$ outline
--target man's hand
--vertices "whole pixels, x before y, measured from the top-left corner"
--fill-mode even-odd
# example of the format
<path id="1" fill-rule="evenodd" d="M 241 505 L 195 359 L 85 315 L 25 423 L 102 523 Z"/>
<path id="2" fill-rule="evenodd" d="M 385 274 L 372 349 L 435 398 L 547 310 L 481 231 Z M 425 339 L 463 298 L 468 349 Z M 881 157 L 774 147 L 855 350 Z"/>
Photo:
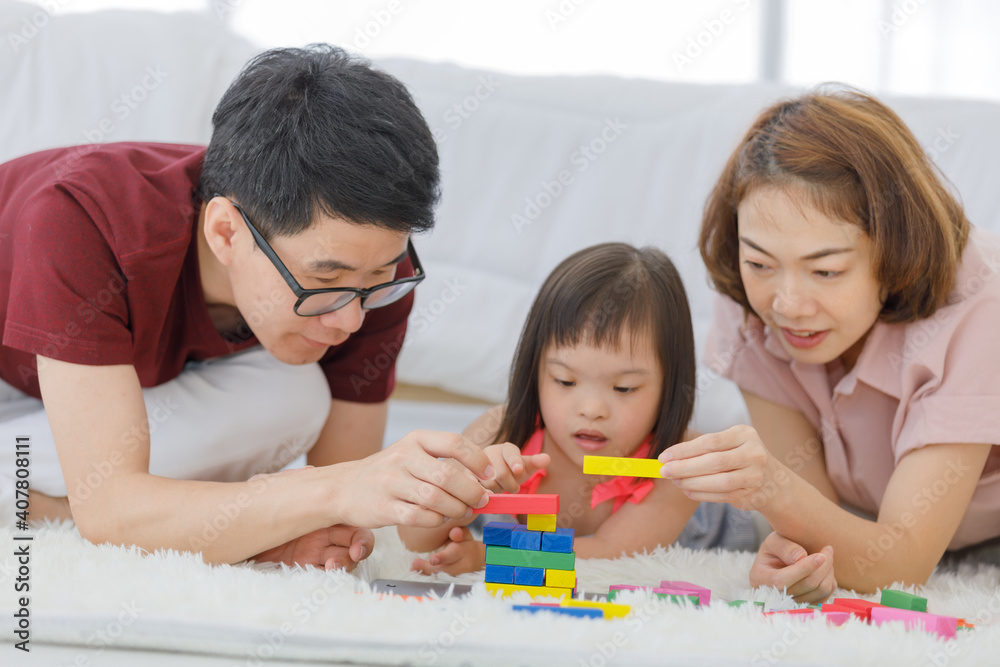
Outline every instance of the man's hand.
<path id="1" fill-rule="evenodd" d="M 454 527 L 449 531 L 448 540 L 443 548 L 430 556 L 428 560 L 416 558 L 411 565 L 411 570 L 420 572 L 427 575 L 442 572 L 452 575 L 482 570 L 485 565 L 485 555 L 486 549 L 484 544 L 472 538 L 470 530 L 465 527 Z"/>
<path id="2" fill-rule="evenodd" d="M 458 434 L 429 431 L 414 431 L 380 452 L 361 460 L 318 469 L 337 475 L 330 483 L 340 505 L 338 515 L 342 521 L 371 528 L 389 525 L 402 525 L 430 528 L 439 526 L 450 518 L 459 519 L 471 517 L 473 508 L 482 508 L 488 500 L 488 493 L 482 483 L 493 480 L 494 468 L 486 454 L 478 447 Z"/>
<path id="3" fill-rule="evenodd" d="M 488 457 L 495 471 L 494 479 L 483 484 L 489 490 L 501 493 L 516 493 L 519 489 L 521 484 L 537 470 L 546 467 L 550 462 L 550 455 L 542 453 L 525 457 L 517 446 L 511 443 L 502 443 L 488 446 L 483 450 Z"/>
<path id="4" fill-rule="evenodd" d="M 770 586 L 785 590 L 796 601 L 802 603 L 817 603 L 826 600 L 838 586 L 834 575 L 832 546 L 826 546 L 817 554 L 810 554 L 800 545 L 773 531 L 762 543 L 750 572 L 750 582 L 753 587 Z"/>
<path id="5" fill-rule="evenodd" d="M 252 560 L 263 562 L 279 562 L 289 565 L 312 565 L 326 570 L 337 569 L 353 570 L 359 562 L 371 554 L 374 546 L 374 536 L 370 530 L 341 524 L 317 530 L 258 554 Z"/>

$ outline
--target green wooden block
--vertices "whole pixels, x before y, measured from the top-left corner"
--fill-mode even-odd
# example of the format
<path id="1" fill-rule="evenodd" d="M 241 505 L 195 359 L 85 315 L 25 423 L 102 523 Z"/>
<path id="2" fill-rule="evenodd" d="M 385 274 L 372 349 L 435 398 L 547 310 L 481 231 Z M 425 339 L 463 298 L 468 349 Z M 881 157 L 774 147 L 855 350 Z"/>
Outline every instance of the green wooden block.
<path id="1" fill-rule="evenodd" d="M 751 604 L 756 607 L 763 609 L 764 605 L 764 601 L 757 601 L 751 602 L 744 600 L 736 600 L 726 603 L 732 607 L 740 607 L 746 605 Z"/>
<path id="2" fill-rule="evenodd" d="M 674 603 L 681 604 L 685 602 L 685 601 L 695 606 L 700 606 L 700 597 L 696 594 L 685 595 L 681 594 L 655 593 L 654 591 L 654 596 L 662 600 L 666 600 Z"/>
<path id="3" fill-rule="evenodd" d="M 486 564 L 561 570 L 575 570 L 575 552 L 568 553 L 521 550 L 498 546 L 488 545 L 486 556 Z"/>
<path id="4" fill-rule="evenodd" d="M 880 602 L 883 606 L 891 607 L 901 609 L 923 612 L 927 612 L 927 599 L 898 590 L 889 589 L 882 591 Z"/>

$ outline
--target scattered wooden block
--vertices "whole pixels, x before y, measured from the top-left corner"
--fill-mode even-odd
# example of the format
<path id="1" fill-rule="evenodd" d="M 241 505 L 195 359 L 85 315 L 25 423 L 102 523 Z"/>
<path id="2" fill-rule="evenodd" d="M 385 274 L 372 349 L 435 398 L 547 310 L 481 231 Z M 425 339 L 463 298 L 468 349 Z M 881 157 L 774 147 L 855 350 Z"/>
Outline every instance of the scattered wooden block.
<path id="1" fill-rule="evenodd" d="M 600 609 L 583 608 L 533 604 L 531 605 L 514 605 L 513 609 L 517 611 L 524 611 L 532 613 L 543 612 L 553 613 L 578 617 L 599 618 L 604 618 L 604 612 Z"/>
<path id="2" fill-rule="evenodd" d="M 892 589 L 882 590 L 880 602 L 882 606 L 922 612 L 926 612 L 927 608 L 927 599 L 901 591 Z"/>
<path id="3" fill-rule="evenodd" d="M 880 625 L 885 622 L 896 621 L 903 621 L 906 628 L 918 628 L 935 633 L 944 638 L 955 638 L 957 631 L 957 618 L 936 615 L 914 610 L 884 606 L 871 609 L 871 622 Z"/>

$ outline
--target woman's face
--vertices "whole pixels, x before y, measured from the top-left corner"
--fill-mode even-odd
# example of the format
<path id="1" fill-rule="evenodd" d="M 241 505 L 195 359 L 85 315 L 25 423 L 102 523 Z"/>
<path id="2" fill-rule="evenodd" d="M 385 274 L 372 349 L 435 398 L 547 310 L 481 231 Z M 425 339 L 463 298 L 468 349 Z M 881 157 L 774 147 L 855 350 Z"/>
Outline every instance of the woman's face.
<path id="1" fill-rule="evenodd" d="M 810 205 L 806 196 L 779 187 L 764 187 L 751 192 L 738 206 L 738 222 L 740 273 L 749 302 L 756 314 L 777 334 L 784 348 L 792 358 L 804 363 L 823 364 L 842 358 L 846 369 L 852 368 L 882 308 L 881 288 L 873 273 L 871 240 L 857 225 L 828 216 Z"/>

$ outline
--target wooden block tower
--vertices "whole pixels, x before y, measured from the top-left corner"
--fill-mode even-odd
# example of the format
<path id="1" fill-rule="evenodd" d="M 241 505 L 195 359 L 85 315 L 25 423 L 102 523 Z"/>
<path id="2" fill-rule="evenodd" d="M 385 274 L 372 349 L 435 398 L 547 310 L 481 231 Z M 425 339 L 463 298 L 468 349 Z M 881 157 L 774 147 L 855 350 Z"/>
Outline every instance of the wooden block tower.
<path id="1" fill-rule="evenodd" d="M 510 494 L 494 494 L 486 506 L 475 512 L 480 513 L 503 513 L 527 516 L 527 525 L 491 521 L 484 528 L 483 541 L 486 546 L 486 588 L 492 593 L 500 592 L 505 597 L 523 589 L 534 597 L 545 595 L 561 598 L 572 598 L 576 584 L 575 569 L 575 554 L 573 550 L 574 530 L 555 526 L 560 502 L 557 494 L 526 495 Z"/>

